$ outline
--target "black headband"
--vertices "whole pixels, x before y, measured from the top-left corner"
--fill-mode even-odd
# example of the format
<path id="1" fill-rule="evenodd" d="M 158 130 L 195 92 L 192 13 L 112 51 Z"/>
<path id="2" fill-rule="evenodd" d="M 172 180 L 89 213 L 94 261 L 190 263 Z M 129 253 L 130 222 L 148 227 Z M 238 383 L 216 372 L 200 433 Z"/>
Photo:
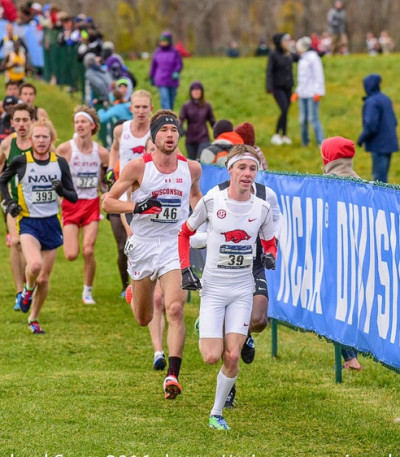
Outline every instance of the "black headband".
<path id="1" fill-rule="evenodd" d="M 172 116 L 165 115 L 159 118 L 150 125 L 151 138 L 154 144 L 155 142 L 155 138 L 159 130 L 165 125 L 170 124 L 175 125 L 178 129 L 180 135 L 181 133 L 180 123 L 178 119 Z"/>

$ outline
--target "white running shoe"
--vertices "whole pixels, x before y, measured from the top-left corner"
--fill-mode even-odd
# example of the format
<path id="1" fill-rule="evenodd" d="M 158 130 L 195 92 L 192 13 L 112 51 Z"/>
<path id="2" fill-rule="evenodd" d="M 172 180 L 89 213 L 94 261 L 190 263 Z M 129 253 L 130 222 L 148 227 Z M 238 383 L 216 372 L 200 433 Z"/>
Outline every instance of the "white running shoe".
<path id="1" fill-rule="evenodd" d="M 281 140 L 283 144 L 288 144 L 288 145 L 292 144 L 292 140 L 288 137 L 286 136 L 282 136 Z"/>
<path id="2" fill-rule="evenodd" d="M 282 145 L 283 143 L 283 142 L 280 135 L 278 134 L 274 134 L 271 138 L 271 143 L 275 145 Z"/>
<path id="3" fill-rule="evenodd" d="M 96 303 L 91 294 L 89 293 L 85 294 L 87 295 L 82 295 L 82 298 L 83 304 L 88 305 L 95 305 Z"/>

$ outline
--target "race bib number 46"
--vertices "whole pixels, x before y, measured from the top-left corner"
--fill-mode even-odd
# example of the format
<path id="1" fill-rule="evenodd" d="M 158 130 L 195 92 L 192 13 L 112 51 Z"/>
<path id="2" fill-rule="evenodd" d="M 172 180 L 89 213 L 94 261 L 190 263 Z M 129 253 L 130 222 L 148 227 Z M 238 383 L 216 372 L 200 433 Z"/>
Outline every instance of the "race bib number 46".
<path id="1" fill-rule="evenodd" d="M 52 202 L 56 201 L 56 194 L 55 190 L 50 187 L 40 186 L 34 186 L 32 190 L 32 203 L 36 204 L 40 204 Z"/>
<path id="2" fill-rule="evenodd" d="M 225 269 L 239 269 L 248 268 L 252 265 L 253 257 L 253 249 L 251 245 L 243 246 L 221 245 L 219 253 L 219 257 L 217 267 Z"/>
<path id="3" fill-rule="evenodd" d="M 96 173 L 78 173 L 77 178 L 77 187 L 80 188 L 97 188 L 98 184 L 98 177 Z"/>
<path id="4" fill-rule="evenodd" d="M 161 223 L 176 223 L 180 220 L 181 208 L 181 199 L 159 199 L 162 205 L 162 209 L 160 213 L 151 217 L 150 221 Z"/>

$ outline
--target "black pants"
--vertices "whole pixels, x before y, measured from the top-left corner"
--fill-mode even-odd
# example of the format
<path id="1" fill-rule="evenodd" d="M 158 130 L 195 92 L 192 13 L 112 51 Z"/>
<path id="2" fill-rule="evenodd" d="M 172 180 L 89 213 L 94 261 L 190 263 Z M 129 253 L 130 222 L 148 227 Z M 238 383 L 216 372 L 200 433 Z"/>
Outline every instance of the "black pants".
<path id="1" fill-rule="evenodd" d="M 290 105 L 291 89 L 286 89 L 278 88 L 274 90 L 273 95 L 281 111 L 280 118 L 279 116 L 276 129 L 276 133 L 282 132 L 282 135 L 286 135 L 287 129 L 287 118 Z"/>

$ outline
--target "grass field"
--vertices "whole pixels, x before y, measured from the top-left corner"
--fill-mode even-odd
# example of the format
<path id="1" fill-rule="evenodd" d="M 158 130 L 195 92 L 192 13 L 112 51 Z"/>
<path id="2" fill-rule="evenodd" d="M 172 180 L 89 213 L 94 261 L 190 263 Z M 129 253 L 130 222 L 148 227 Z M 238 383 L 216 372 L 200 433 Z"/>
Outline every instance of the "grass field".
<path id="1" fill-rule="evenodd" d="M 232 430 L 226 434 L 208 429 L 208 415 L 212 405 L 218 367 L 209 367 L 202 362 L 192 327 L 198 313 L 198 298 L 196 294 L 185 310 L 187 337 L 181 376 L 183 394 L 175 401 L 164 401 L 162 389 L 163 374 L 152 370 L 152 350 L 147 329 L 138 328 L 127 304 L 119 297 L 120 285 L 116 264 L 116 246 L 107 220 L 102 220 L 97 246 L 97 271 L 94 293 L 98 305 L 92 307 L 80 304 L 83 259 L 68 264 L 60 249 L 51 281 L 51 290 L 39 319 L 47 334 L 35 337 L 27 329 L 26 316 L 13 311 L 14 292 L 9 267 L 4 224 L 0 224 L 0 314 L 2 325 L 0 337 L 2 352 L 0 375 L 0 457 L 105 457 L 110 456 L 201 457 L 296 457 L 300 456 L 337 457 L 400 457 L 400 431 L 399 376 L 369 359 L 359 358 L 365 369 L 361 373 L 345 372 L 343 385 L 335 385 L 333 346 L 314 335 L 297 332 L 284 328 L 279 328 L 279 358 L 270 358 L 270 330 L 255 336 L 257 354 L 253 365 L 242 367 L 239 378 L 237 407 L 225 414 Z M 217 118 L 229 118 L 236 124 L 246 120 L 254 123 L 259 144 L 265 152 L 271 169 L 317 173 L 321 173 L 321 161 L 317 147 L 300 148 L 296 106 L 292 108 L 290 120 L 290 134 L 295 141 L 292 147 L 272 148 L 269 144 L 278 109 L 264 90 L 265 59 L 186 59 L 177 106 L 186 100 L 186 89 L 192 80 L 199 79 L 205 84 L 207 97 L 214 107 Z M 356 140 L 360 128 L 362 77 L 371 72 L 380 72 L 384 78 L 383 90 L 392 97 L 398 114 L 400 108 L 397 79 L 400 69 L 398 55 L 377 57 L 351 56 L 324 60 L 328 94 L 322 102 L 321 117 L 327 136 L 340 134 Z M 70 114 L 77 100 L 58 88 L 39 85 L 39 103 L 46 108 L 55 122 L 60 140 L 64 141 L 72 136 Z M 354 165 L 360 175 L 370 179 L 370 157 L 359 149 Z M 135 62 L 132 66 L 142 88 L 150 88 L 145 80 L 149 62 Z M 391 183 L 400 179 L 400 161 L 395 155 L 390 176 Z"/>

